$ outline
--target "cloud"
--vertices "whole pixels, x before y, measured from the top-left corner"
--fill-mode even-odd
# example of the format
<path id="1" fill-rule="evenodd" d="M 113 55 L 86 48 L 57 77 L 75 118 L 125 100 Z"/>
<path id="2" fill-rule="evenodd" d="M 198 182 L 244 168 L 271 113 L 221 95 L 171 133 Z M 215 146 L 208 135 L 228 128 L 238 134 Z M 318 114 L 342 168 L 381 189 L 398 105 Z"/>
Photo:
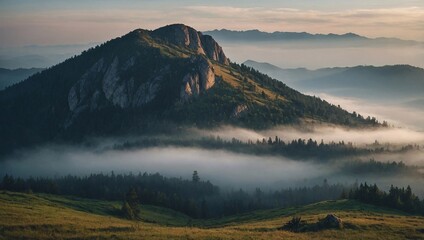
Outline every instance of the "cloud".
<path id="1" fill-rule="evenodd" d="M 256 7 L 212 6 L 204 5 L 183 6 L 180 7 L 152 6 L 145 7 L 139 6 L 131 8 L 126 7 L 101 9 L 94 8 L 73 10 L 60 9 L 28 11 L 24 13 L 8 12 L 2 12 L 0 19 L 0 45 L 77 43 L 107 40 L 125 33 L 136 28 L 144 28 L 153 29 L 171 23 L 184 23 L 192 26 L 199 30 L 207 30 L 219 28 L 242 30 L 255 28 L 267 31 L 306 31 L 314 33 L 339 33 L 354 32 L 364 35 L 375 37 L 398 37 L 410 39 L 424 39 L 424 7 L 383 8 L 377 9 L 357 9 L 336 11 L 314 10 L 291 8 Z"/>
<path id="2" fill-rule="evenodd" d="M 371 9 L 357 9 L 331 12 L 331 11 L 304 10 L 288 8 L 246 8 L 230 7 L 208 6 L 191 6 L 189 7 L 184 7 L 199 16 L 206 13 L 206 18 L 210 17 L 222 19 L 220 21 L 231 20 L 226 24 L 229 28 L 242 30 L 256 28 L 263 30 L 274 31 L 305 31 L 319 33 L 338 33 L 355 32 L 370 36 L 378 37 L 385 36 L 392 37 L 396 36 L 405 38 L 422 39 L 424 35 L 424 8 L 418 7 Z M 241 20 L 242 23 L 249 23 L 249 25 L 239 24 Z"/>
<path id="3" fill-rule="evenodd" d="M 405 127 L 422 131 L 424 130 L 424 110 L 412 107 L 407 107 L 398 103 L 392 103 L 388 102 L 382 103 L 374 103 L 370 101 L 366 101 L 359 99 L 355 98 L 343 97 L 336 97 L 336 96 L 324 93 L 307 93 L 310 95 L 315 95 L 332 103 L 332 104 L 339 105 L 343 108 L 351 112 L 355 111 L 360 114 L 364 116 L 373 116 L 381 121 L 385 120 L 394 125 L 398 127 Z"/>
<path id="4" fill-rule="evenodd" d="M 399 186 L 411 185 L 419 195 L 424 195 L 422 183 L 414 176 L 377 176 L 366 174 L 347 174 L 339 169 L 347 159 L 338 159 L 334 162 L 295 161 L 281 156 L 261 156 L 241 154 L 218 150 L 208 150 L 196 148 L 178 147 L 172 147 L 137 149 L 129 151 L 120 151 L 114 150 L 100 151 L 96 148 L 82 148 L 73 146 L 51 145 L 22 151 L 0 162 L 0 175 L 9 174 L 16 176 L 27 177 L 31 176 L 36 177 L 40 176 L 49 177 L 70 175 L 86 176 L 92 173 L 109 173 L 113 171 L 117 173 L 159 173 L 165 176 L 189 179 L 194 170 L 198 171 L 201 179 L 208 180 L 224 189 L 236 189 L 240 188 L 251 190 L 257 187 L 264 189 L 278 189 L 290 187 L 320 184 L 325 177 L 332 183 L 352 183 L 356 180 L 363 182 L 376 183 L 384 189 L 392 184 Z M 363 160 L 367 161 L 372 157 L 380 161 L 402 161 L 423 166 L 423 152 L 403 154 L 382 154 L 374 156 L 366 156 Z"/>
<path id="5" fill-rule="evenodd" d="M 269 137 L 274 138 L 276 135 L 286 142 L 299 139 L 307 139 L 311 138 L 318 141 L 322 140 L 326 143 L 331 142 L 350 142 L 356 145 L 360 146 L 374 143 L 376 140 L 381 143 L 387 143 L 404 145 L 409 144 L 424 144 L 424 132 L 419 132 L 404 128 L 370 129 L 352 129 L 344 128 L 328 125 L 310 125 L 302 127 L 298 127 L 282 126 L 267 130 L 261 131 L 256 131 L 228 126 L 225 126 L 210 130 L 206 130 L 192 129 L 193 133 L 204 136 L 217 136 L 230 141 L 233 137 L 242 141 L 268 139 Z"/>
<path id="6" fill-rule="evenodd" d="M 69 174 L 76 175 L 86 175 L 99 172 L 108 173 L 112 171 L 116 173 L 136 173 L 142 172 L 154 173 L 158 172 L 167 176 L 189 179 L 194 170 L 198 171 L 202 179 L 211 181 L 222 186 L 250 188 L 267 186 L 277 181 L 288 183 L 310 178 L 318 177 L 331 171 L 328 167 L 311 163 L 295 161 L 281 157 L 265 157 L 239 154 L 223 151 L 216 151 L 191 148 L 179 148 L 173 147 L 153 148 L 130 151 L 98 151 L 67 146 L 59 146 L 45 146 L 41 148 L 25 151 L 6 160 L 0 162 L 0 177 L 7 173 L 24 177 L 33 176 L 61 176 Z"/>

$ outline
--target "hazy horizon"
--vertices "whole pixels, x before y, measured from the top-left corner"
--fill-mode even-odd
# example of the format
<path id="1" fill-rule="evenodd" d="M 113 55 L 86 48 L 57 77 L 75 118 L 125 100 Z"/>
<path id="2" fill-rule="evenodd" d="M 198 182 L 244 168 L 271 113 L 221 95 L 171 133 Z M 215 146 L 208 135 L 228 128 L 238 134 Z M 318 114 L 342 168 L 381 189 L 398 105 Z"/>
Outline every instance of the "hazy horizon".
<path id="1" fill-rule="evenodd" d="M 421 41 L 424 37 L 424 2 L 412 0 L 404 1 L 399 0 L 383 1 L 376 0 L 368 1 L 338 1 L 337 4 L 329 0 L 322 1 L 318 4 L 311 4 L 310 0 L 294 1 L 282 1 L 268 0 L 259 2 L 231 1 L 200 2 L 191 0 L 177 1 L 140 1 L 128 0 L 120 2 L 108 1 L 75 1 L 68 3 L 48 0 L 34 1 L 16 1 L 6 0 L 0 2 L 0 47 L 6 47 L 34 45 L 80 44 L 90 42 L 102 42 L 121 35 L 138 28 L 153 29 L 172 23 L 183 23 L 202 31 L 225 28 L 236 30 L 258 29 L 269 32 L 281 31 L 341 34 L 351 32 L 370 37 L 393 37 Z"/>

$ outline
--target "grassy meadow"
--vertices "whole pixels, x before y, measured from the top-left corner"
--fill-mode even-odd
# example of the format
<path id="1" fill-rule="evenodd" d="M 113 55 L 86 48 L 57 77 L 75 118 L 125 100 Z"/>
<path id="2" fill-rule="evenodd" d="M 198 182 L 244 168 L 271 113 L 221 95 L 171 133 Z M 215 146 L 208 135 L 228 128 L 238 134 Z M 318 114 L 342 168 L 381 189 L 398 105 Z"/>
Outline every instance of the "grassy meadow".
<path id="1" fill-rule="evenodd" d="M 131 221 L 120 218 L 119 211 L 122 203 L 40 194 L 27 194 L 11 192 L 0 192 L 0 239 L 424 239 L 424 217 L 411 215 L 397 211 L 364 204 L 350 200 L 327 201 L 300 207 L 256 211 L 251 213 L 209 220 L 196 220 L 178 212 L 158 207 L 142 205 L 141 210 L 141 221 Z M 316 232 L 295 233 L 277 229 L 296 215 L 300 216 L 309 223 L 316 222 L 330 213 L 334 213 L 343 220 L 345 227 L 341 230 L 324 230 Z"/>

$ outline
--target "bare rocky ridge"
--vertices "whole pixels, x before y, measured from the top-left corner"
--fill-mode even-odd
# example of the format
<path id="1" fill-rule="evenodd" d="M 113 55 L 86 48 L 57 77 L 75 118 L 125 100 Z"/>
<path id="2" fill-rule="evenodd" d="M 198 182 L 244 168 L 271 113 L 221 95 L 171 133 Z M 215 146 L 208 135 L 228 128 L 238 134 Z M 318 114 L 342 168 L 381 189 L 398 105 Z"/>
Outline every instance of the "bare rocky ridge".
<path id="1" fill-rule="evenodd" d="M 222 49 L 218 44 L 212 37 L 208 35 L 204 35 L 192 28 L 182 24 L 173 24 L 158 29 L 153 31 L 152 35 L 172 44 L 183 47 L 187 47 L 193 50 L 199 54 L 204 54 L 209 58 L 218 62 L 225 65 L 229 65 L 229 60 L 225 55 Z"/>

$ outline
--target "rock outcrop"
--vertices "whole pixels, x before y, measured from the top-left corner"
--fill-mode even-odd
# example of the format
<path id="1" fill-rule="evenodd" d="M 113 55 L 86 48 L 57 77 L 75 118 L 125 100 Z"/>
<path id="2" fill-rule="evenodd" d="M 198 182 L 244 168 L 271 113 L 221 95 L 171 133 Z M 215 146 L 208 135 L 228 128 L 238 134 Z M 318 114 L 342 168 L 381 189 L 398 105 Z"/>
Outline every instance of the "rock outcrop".
<path id="1" fill-rule="evenodd" d="M 158 29 L 153 31 L 152 34 L 155 37 L 167 42 L 178 46 L 190 48 L 197 53 L 205 55 L 209 58 L 214 60 L 222 64 L 229 65 L 229 60 L 225 55 L 222 49 L 218 44 L 212 37 L 208 35 L 204 35 L 192 28 L 182 24 L 173 24 Z"/>
<path id="2" fill-rule="evenodd" d="M 205 52 L 208 57 L 212 59 L 225 65 L 229 65 L 229 61 L 227 57 L 226 57 L 222 48 L 211 36 L 207 35 L 202 35 L 200 32 L 202 43 Z"/>
<path id="3" fill-rule="evenodd" d="M 331 229 L 329 228 L 341 229 L 343 228 L 343 224 L 342 220 L 335 215 L 333 214 L 328 214 L 324 219 L 320 219 L 318 223 L 317 224 L 320 229 Z"/>
<path id="4" fill-rule="evenodd" d="M 242 105 L 237 105 L 234 109 L 231 115 L 232 118 L 236 118 L 236 119 L 240 117 L 248 110 L 248 106 L 245 104 L 240 104 Z"/>
<path id="5" fill-rule="evenodd" d="M 214 86 L 215 82 L 215 73 L 214 75 L 213 67 L 207 59 L 198 55 L 197 57 L 192 57 L 190 60 L 194 67 L 191 72 L 186 74 L 183 79 L 183 84 L 180 92 L 180 96 L 183 101 L 186 101 L 191 98 L 199 95 Z"/>
<path id="6" fill-rule="evenodd" d="M 92 105 L 94 106 L 98 103 L 95 102 L 97 98 L 93 99 L 93 96 L 97 89 L 98 82 L 93 80 L 100 73 L 104 70 L 104 59 L 102 58 L 96 62 L 89 70 L 85 72 L 82 76 L 71 88 L 68 94 L 68 106 L 71 112 L 78 112 Z"/>
<path id="7" fill-rule="evenodd" d="M 73 85 L 68 93 L 68 105 L 72 118 L 76 116 L 81 112 L 86 110 L 93 111 L 100 108 L 104 105 L 111 104 L 116 107 L 125 108 L 134 108 L 141 107 L 154 99 L 161 86 L 165 75 L 169 73 L 169 65 L 158 69 L 152 76 L 141 79 L 124 73 L 130 72 L 134 72 L 134 69 L 146 67 L 137 63 L 139 55 L 135 54 L 128 57 L 124 57 L 117 55 L 106 61 L 104 57 L 101 58 L 90 67 Z M 200 95 L 215 85 L 215 75 L 213 67 L 210 60 L 216 61 L 222 64 L 230 64 L 222 49 L 212 37 L 203 34 L 190 27 L 180 24 L 175 24 L 160 28 L 151 32 L 145 30 L 143 33 L 148 34 L 155 39 L 164 42 L 190 49 L 195 52 L 188 61 L 187 65 L 190 70 L 180 79 L 181 83 L 180 98 L 184 101 Z"/>
<path id="8" fill-rule="evenodd" d="M 134 76 L 127 79 L 118 74 L 121 71 L 129 68 L 128 61 L 123 66 L 119 67 L 119 58 L 115 57 L 110 65 L 106 65 L 103 58 L 98 61 L 72 86 L 68 94 L 68 106 L 71 112 L 76 113 L 80 112 L 82 110 L 88 109 L 92 111 L 98 109 L 101 105 L 100 101 L 102 98 L 116 106 L 121 108 L 134 107 L 139 107 L 153 100 L 156 95 L 164 74 L 169 71 L 169 67 L 165 67 L 159 71 L 158 71 L 156 75 L 138 86 L 136 86 Z M 134 60 L 130 59 L 130 63 L 134 64 Z"/>

